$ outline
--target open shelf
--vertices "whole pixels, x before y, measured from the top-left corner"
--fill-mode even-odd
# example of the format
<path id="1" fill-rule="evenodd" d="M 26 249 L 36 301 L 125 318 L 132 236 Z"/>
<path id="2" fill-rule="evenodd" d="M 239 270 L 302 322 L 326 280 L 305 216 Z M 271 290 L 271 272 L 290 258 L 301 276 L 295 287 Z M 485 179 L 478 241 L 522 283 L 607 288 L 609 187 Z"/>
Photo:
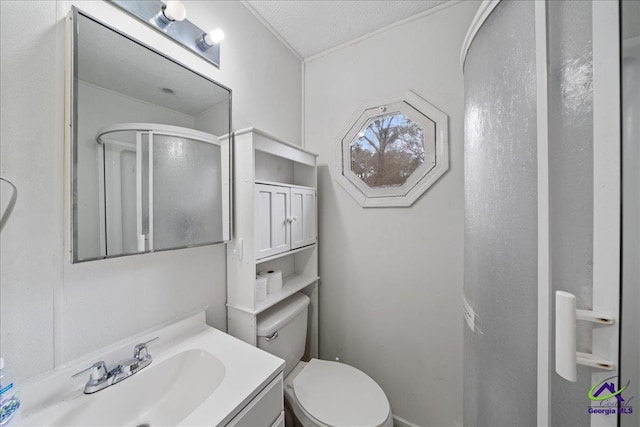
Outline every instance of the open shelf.
<path id="1" fill-rule="evenodd" d="M 281 182 L 270 181 L 266 180 L 256 179 L 255 182 L 257 184 L 271 185 L 287 187 L 294 188 L 299 188 L 312 190 L 316 190 L 314 187 L 299 185 L 292 184 Z"/>
<path id="2" fill-rule="evenodd" d="M 279 291 L 274 293 L 268 294 L 266 299 L 260 302 L 257 302 L 254 313 L 256 315 L 308 286 L 319 280 L 319 276 L 311 276 L 299 274 L 293 274 L 293 275 L 283 278 L 283 288 Z"/>
<path id="3" fill-rule="evenodd" d="M 310 249 L 315 248 L 317 244 L 318 243 L 313 243 L 313 244 L 292 250 L 281 253 L 266 257 L 256 260 L 256 265 L 277 259 L 300 252 Z"/>
<path id="4" fill-rule="evenodd" d="M 233 132 L 237 140 L 240 135 L 253 134 L 253 149 L 287 159 L 316 168 L 316 160 L 317 154 L 305 149 L 298 145 L 290 143 L 253 127 Z"/>

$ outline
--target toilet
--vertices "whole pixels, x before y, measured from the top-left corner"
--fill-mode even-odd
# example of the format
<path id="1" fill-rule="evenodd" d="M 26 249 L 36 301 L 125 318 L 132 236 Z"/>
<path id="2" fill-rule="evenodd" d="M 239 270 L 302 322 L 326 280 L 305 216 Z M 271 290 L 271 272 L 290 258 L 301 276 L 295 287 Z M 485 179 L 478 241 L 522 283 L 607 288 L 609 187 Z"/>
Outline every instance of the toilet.
<path id="1" fill-rule="evenodd" d="M 284 378 L 284 389 L 287 406 L 296 418 L 296 425 L 307 427 L 393 427 L 393 420 L 388 399 L 378 384 L 362 371 L 343 363 L 313 359 L 308 362 L 301 361 L 305 348 L 307 332 L 307 313 L 310 300 L 305 294 L 297 293 L 260 314 L 257 321 L 258 347 L 285 360 Z"/>

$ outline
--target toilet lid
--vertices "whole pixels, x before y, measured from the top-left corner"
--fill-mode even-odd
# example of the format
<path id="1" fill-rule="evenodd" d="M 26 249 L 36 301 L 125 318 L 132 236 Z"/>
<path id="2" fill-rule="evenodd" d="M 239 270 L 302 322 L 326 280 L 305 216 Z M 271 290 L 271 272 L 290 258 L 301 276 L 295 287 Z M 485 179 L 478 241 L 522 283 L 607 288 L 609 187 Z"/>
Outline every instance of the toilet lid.
<path id="1" fill-rule="evenodd" d="M 322 423 L 331 426 L 369 427 L 382 425 L 388 418 L 390 410 L 388 401 L 385 394 L 375 381 L 358 369 L 342 363 L 312 359 L 296 377 L 293 382 L 295 396 L 302 408 L 310 415 Z"/>

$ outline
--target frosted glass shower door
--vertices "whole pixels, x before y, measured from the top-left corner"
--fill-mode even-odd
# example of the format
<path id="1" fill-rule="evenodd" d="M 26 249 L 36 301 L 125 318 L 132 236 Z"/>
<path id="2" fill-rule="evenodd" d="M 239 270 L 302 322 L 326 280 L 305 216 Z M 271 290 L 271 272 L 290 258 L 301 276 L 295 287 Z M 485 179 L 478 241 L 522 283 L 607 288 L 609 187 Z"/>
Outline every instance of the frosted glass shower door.
<path id="1" fill-rule="evenodd" d="M 468 427 L 536 427 L 536 387 L 537 249 L 536 208 L 536 66 L 534 2 L 506 1 L 499 3 L 476 34 L 464 64 L 465 102 L 465 140 L 464 145 L 465 189 L 464 295 L 473 312 L 464 330 L 464 424 Z"/>
<path id="2" fill-rule="evenodd" d="M 100 243 L 104 256 L 114 256 L 198 246 L 219 243 L 229 239 L 230 187 L 230 140 L 226 137 L 222 138 L 190 128 L 150 123 L 117 123 L 100 129 L 95 140 L 98 144 L 98 169 L 100 213 Z"/>
<path id="3" fill-rule="evenodd" d="M 546 2 L 547 72 L 549 244 L 548 249 L 538 252 L 549 259 L 549 282 L 540 281 L 539 285 L 550 291 L 551 331 L 539 330 L 540 343 L 551 337 L 550 377 L 547 398 L 549 424 L 555 426 L 617 426 L 623 397 L 632 397 L 624 393 L 614 396 L 626 383 L 619 375 L 620 291 L 620 93 L 618 2 L 579 2 L 562 0 Z M 613 325 L 599 324 L 590 321 L 569 319 L 561 313 L 555 295 L 560 291 L 575 295 L 576 309 L 602 314 L 613 319 Z M 576 333 L 567 343 L 561 331 L 574 324 Z M 582 353 L 598 359 L 594 368 L 580 358 Z M 570 352 L 572 371 L 568 376 L 564 364 Z M 540 390 L 539 397 L 545 396 L 544 390 Z M 546 375 L 539 371 L 539 379 Z"/>
<path id="4" fill-rule="evenodd" d="M 222 205 L 221 166 L 221 150 L 220 146 L 184 137 L 154 133 L 152 146 L 152 188 L 150 192 L 153 196 L 150 202 L 151 222 L 150 234 L 154 250 L 197 245 L 212 242 L 222 241 L 222 218 L 218 207 Z"/>
<path id="5" fill-rule="evenodd" d="M 618 1 L 494 1 L 482 3 L 463 51 L 465 86 L 465 254 L 464 289 L 466 326 L 464 340 L 464 426 L 556 426 L 560 427 L 617 426 L 622 396 L 632 398 L 639 393 L 637 383 L 628 395 L 617 393 L 627 382 L 619 376 L 618 350 L 620 343 L 620 123 Z M 568 311 L 574 319 L 556 315 L 555 291 L 562 291 L 575 295 L 576 310 Z M 613 325 L 598 325 L 582 319 L 588 310 L 613 317 Z M 576 375 L 557 369 L 556 355 L 568 355 Z M 561 339 L 556 343 L 556 331 L 573 323 L 577 328 L 572 340 Z M 577 352 L 594 355 L 602 359 L 592 366 L 581 365 Z"/>

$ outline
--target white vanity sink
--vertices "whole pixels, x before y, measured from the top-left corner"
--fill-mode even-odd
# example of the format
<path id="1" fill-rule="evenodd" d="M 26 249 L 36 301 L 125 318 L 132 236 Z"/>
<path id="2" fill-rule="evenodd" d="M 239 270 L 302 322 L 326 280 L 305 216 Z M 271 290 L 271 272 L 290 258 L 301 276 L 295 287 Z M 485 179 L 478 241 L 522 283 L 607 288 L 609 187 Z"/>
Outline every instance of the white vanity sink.
<path id="1" fill-rule="evenodd" d="M 154 334 L 160 337 L 156 345 L 148 346 L 154 360 L 151 365 L 130 377 L 105 389 L 89 395 L 82 393 L 87 377 L 71 379 L 69 375 L 96 360 L 91 359 L 40 380 L 26 384 L 21 395 L 25 410 L 23 420 L 23 425 L 80 426 L 192 426 L 199 425 L 216 426 L 233 425 L 242 426 L 255 419 L 269 420 L 266 426 L 277 425 L 282 413 L 282 377 L 283 361 L 217 330 L 204 325 L 204 314 L 198 314 L 175 324 L 132 340 L 116 349 L 103 353 L 110 366 L 114 363 L 109 360 L 117 354 L 127 354 L 136 342 L 143 341 Z"/>
<path id="2" fill-rule="evenodd" d="M 216 390 L 225 376 L 225 368 L 221 361 L 206 351 L 198 350 L 189 350 L 178 354 L 159 364 L 151 366 L 126 380 L 111 387 L 60 417 L 53 425 L 58 426 L 76 426 L 153 425 L 176 425 L 190 414 Z"/>

